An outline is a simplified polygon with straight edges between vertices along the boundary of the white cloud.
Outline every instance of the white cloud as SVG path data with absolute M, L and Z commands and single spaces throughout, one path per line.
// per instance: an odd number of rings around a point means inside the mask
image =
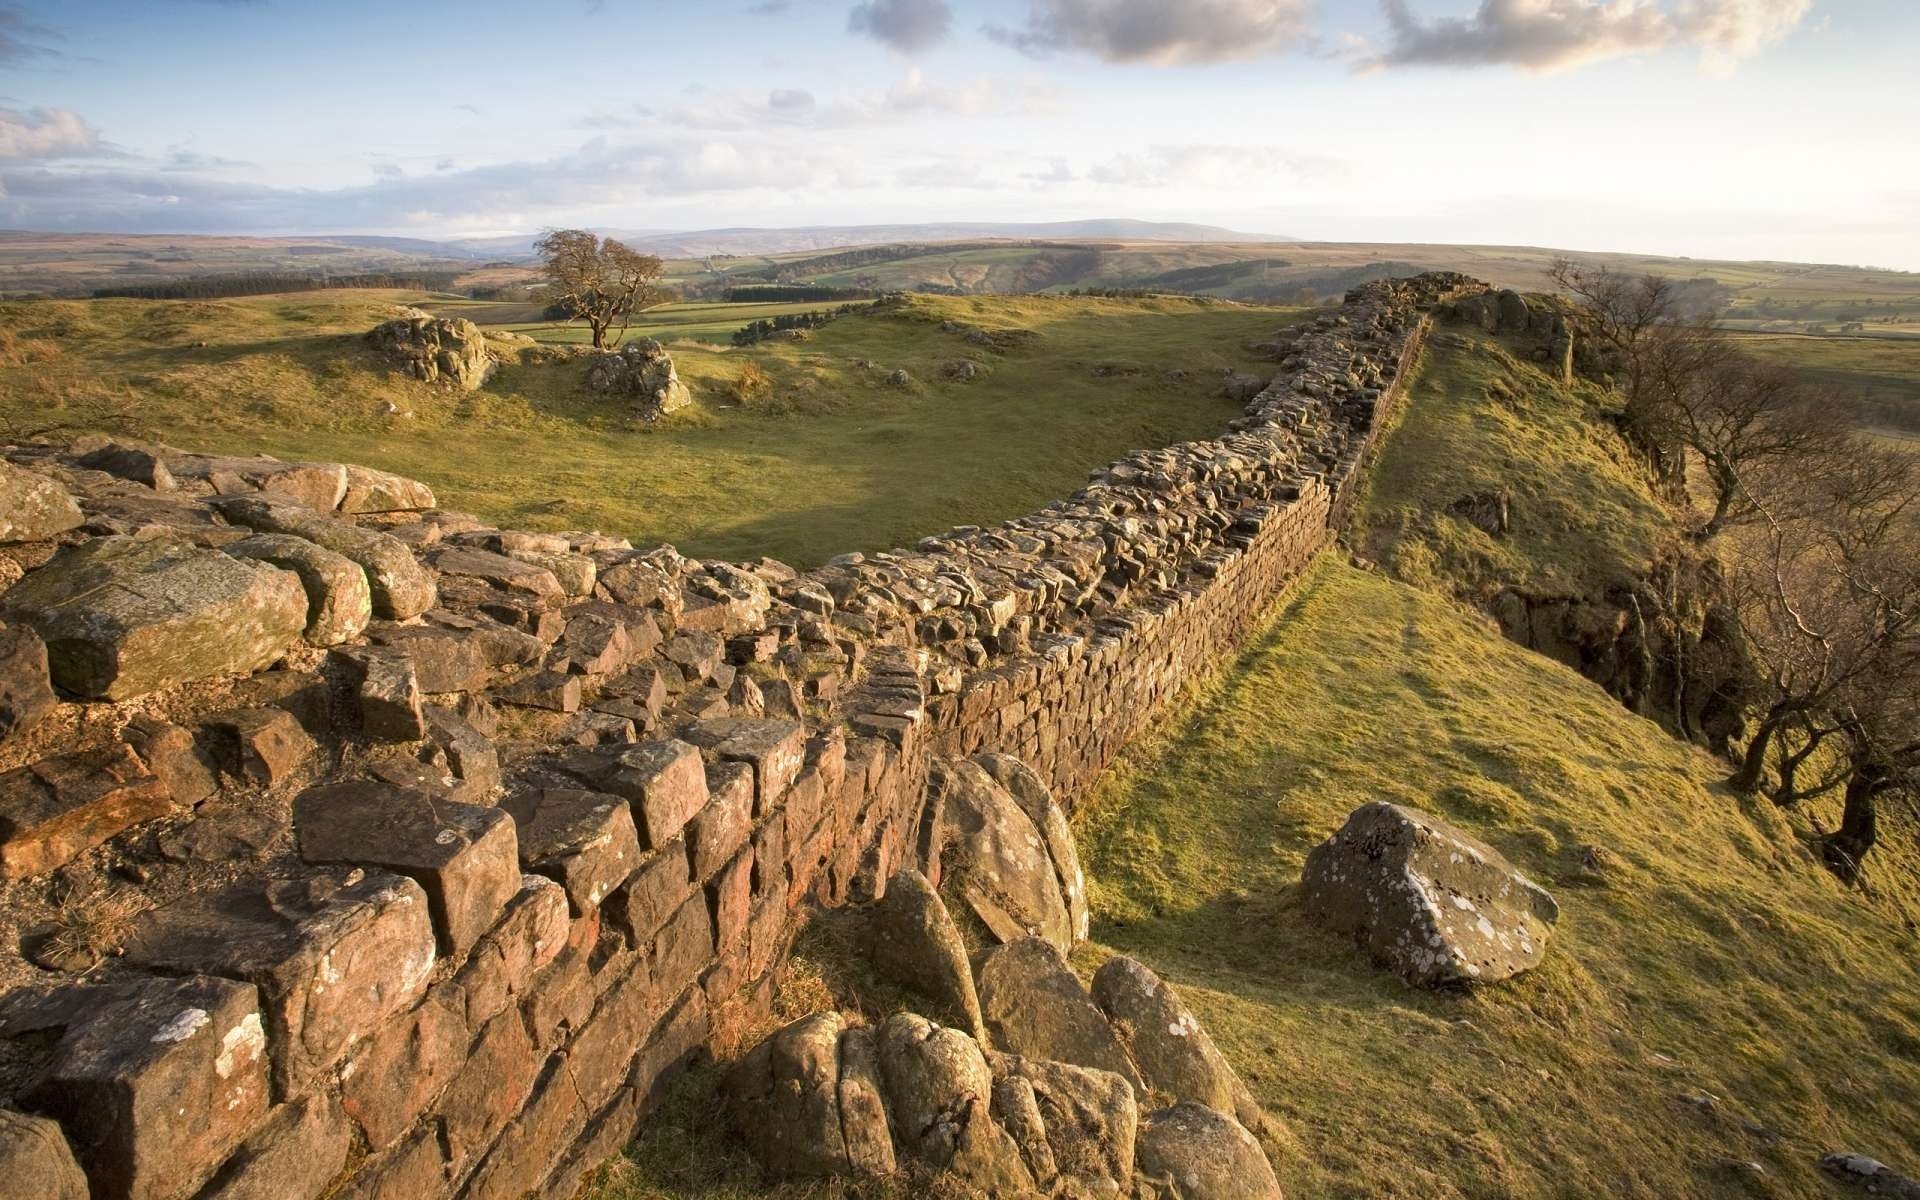
M 699 88 L 688 102 L 663 110 L 636 103 L 623 111 L 590 115 L 579 122 L 580 127 L 595 130 L 645 129 L 745 131 L 781 126 L 829 129 L 872 126 L 924 116 L 1028 116 L 1055 113 L 1062 107 L 1058 92 L 1044 85 L 980 79 L 957 85 L 933 83 L 916 67 L 884 90 L 826 100 L 803 88 L 777 88 L 767 92 L 711 94 Z
M 0 160 L 39 159 L 43 160 L 118 153 L 102 144 L 97 130 L 76 113 L 62 108 L 37 108 L 25 111 L 0 107 Z
M 1722 73 L 1793 32 L 1811 9 L 1812 0 L 1683 0 L 1667 5 L 1658 0 L 1484 0 L 1470 17 L 1416 18 L 1406 0 L 1382 0 L 1390 35 L 1387 50 L 1360 63 L 1365 68 L 1423 65 L 1459 67 L 1505 65 L 1540 74 L 1677 45 L 1698 48 L 1703 71 Z
M 1171 187 L 1233 189 L 1256 189 L 1286 182 L 1318 181 L 1343 173 L 1345 164 L 1326 156 L 1298 153 L 1276 145 L 1154 145 L 1141 151 L 1118 154 L 1090 168 L 1084 177 L 1094 182 L 1117 187 L 1155 189 Z
M 1310 33 L 1309 0 L 1109 0 L 1031 0 L 1026 24 L 1020 29 L 987 26 L 990 38 L 1034 56 L 1060 51 L 1084 52 L 1109 62 L 1143 62 L 1164 66 L 1244 59 L 1279 52 L 1300 44 Z

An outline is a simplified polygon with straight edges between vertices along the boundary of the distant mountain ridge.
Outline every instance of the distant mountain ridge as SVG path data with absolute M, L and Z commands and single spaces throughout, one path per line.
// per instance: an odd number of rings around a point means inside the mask
M 1109 218 L 1058 222 L 967 222 L 785 227 L 734 227 L 691 231 L 601 230 L 642 251 L 670 258 L 688 258 L 728 254 L 778 254 L 886 243 L 924 243 L 984 239 L 1089 239 L 1191 243 L 1291 242 L 1298 239 L 1279 235 L 1243 232 L 1202 224 Z M 504 237 L 450 240 L 444 244 L 451 250 L 471 255 L 530 256 L 536 235 L 515 235 Z

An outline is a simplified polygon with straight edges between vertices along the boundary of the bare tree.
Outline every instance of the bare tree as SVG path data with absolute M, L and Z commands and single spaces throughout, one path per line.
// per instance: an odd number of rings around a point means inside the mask
M 1847 454 L 1824 460 L 1818 470 L 1783 473 L 1765 494 L 1748 480 L 1741 485 L 1762 527 L 1731 549 L 1730 591 L 1741 629 L 1765 678 L 1768 702 L 1731 784 L 1742 791 L 1759 790 L 1775 740 L 1796 734 L 1805 740 L 1786 756 L 1778 800 L 1789 804 L 1844 784 L 1846 800 L 1840 828 L 1822 842 L 1827 864 L 1844 877 L 1853 878 L 1876 837 L 1876 800 L 1891 789 L 1913 787 L 1920 764 L 1920 529 L 1920 483 L 1908 457 L 1851 438 Z M 1800 788 L 1796 774 L 1815 746 L 1837 737 L 1844 747 L 1840 769 L 1823 783 Z
M 570 318 L 588 322 L 594 348 L 606 348 L 608 334 L 617 321 L 623 336 L 632 314 L 658 302 L 662 294 L 655 284 L 664 267 L 660 258 L 639 253 L 614 238 L 603 239 L 586 229 L 549 230 L 533 247 L 543 260 L 543 270 L 554 292 L 570 313 Z
M 1624 431 L 1636 450 L 1646 456 L 1662 479 L 1677 479 L 1683 468 L 1673 464 L 1673 444 L 1663 436 L 1663 416 L 1644 386 L 1648 345 L 1657 330 L 1678 320 L 1680 311 L 1673 282 L 1655 274 L 1629 275 L 1604 266 L 1588 266 L 1563 257 L 1555 259 L 1548 268 L 1549 278 L 1588 310 L 1594 336 L 1618 355 L 1626 373 Z

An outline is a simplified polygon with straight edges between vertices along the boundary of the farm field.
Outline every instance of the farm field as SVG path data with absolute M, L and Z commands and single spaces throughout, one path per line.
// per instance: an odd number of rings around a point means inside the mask
M 0 304 L 0 324 L 15 336 L 0 355 L 0 421 L 17 434 L 56 426 L 149 437 L 191 448 L 356 461 L 418 477 L 434 485 L 443 505 L 523 528 L 595 528 L 705 556 L 773 556 L 806 566 L 841 552 L 899 546 L 957 523 L 992 523 L 1072 492 L 1089 469 L 1136 448 L 1213 435 L 1240 409 L 1223 396 L 1223 374 L 1262 366 L 1244 347 L 1290 322 L 1300 310 L 1164 300 L 918 296 L 892 311 L 849 315 L 798 340 L 774 339 L 741 351 L 724 344 L 732 329 L 770 306 L 677 306 L 650 327 L 666 339 L 696 403 L 653 427 L 632 427 L 624 403 L 587 391 L 579 361 L 534 344 L 494 343 L 504 363 L 481 390 L 462 394 L 397 375 L 359 336 L 402 304 L 441 305 L 436 298 L 408 292 L 334 291 L 216 301 L 42 301 Z M 578 340 L 581 329 L 517 322 L 544 339 Z M 949 363 L 975 362 L 972 381 L 946 378 Z M 985 330 L 997 345 L 967 341 L 970 330 Z M 896 368 L 909 372 L 906 387 L 887 383 Z

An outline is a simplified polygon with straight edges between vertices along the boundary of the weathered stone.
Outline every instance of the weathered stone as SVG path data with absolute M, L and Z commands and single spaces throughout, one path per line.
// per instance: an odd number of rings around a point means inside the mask
M 368 781 L 321 785 L 303 791 L 294 803 L 294 824 L 302 858 L 311 863 L 362 863 L 385 867 L 410 876 L 425 890 L 444 953 L 463 956 L 494 923 L 504 906 L 521 888 L 514 821 L 500 810 L 435 799 L 425 793 Z
M 676 840 L 657 851 L 640 863 L 625 885 L 608 898 L 603 907 L 608 916 L 627 932 L 630 941 L 637 945 L 647 944 L 666 921 L 686 900 L 693 890 L 687 851 L 683 843 Z
M 377 623 L 367 631 L 370 642 L 404 651 L 413 661 L 422 691 L 432 695 L 474 690 L 485 687 L 501 669 L 538 663 L 547 647 L 535 637 L 487 620 L 467 619 L 436 611 L 427 619 L 445 621 L 440 625 L 398 625 Z
M 652 422 L 691 403 L 690 392 L 678 376 L 671 357 L 658 340 L 650 338 L 638 338 L 628 343 L 617 352 L 598 355 L 589 361 L 586 379 L 591 390 L 616 393 L 630 398 L 634 416 L 643 421 Z
M 664 994 L 672 994 L 693 981 L 710 962 L 715 951 L 712 915 L 705 895 L 696 893 L 682 903 L 654 937 L 653 956 L 655 981 Z
M 962 1020 L 966 1029 L 984 1043 L 987 1034 L 974 984 L 967 948 L 944 903 L 922 873 L 910 868 L 895 874 L 887 883 L 885 895 L 870 910 L 871 961 L 875 967 L 896 982 L 922 993 Z
M 700 722 L 686 735 L 721 759 L 743 762 L 753 767 L 755 776 L 755 817 L 763 816 L 794 781 L 804 765 L 806 730 L 799 722 L 769 719 L 725 718 Z
M 46 1072 L 24 1097 L 25 1103 L 60 1120 L 96 1195 L 125 1200 L 180 1200 L 194 1193 L 267 1114 L 270 1099 L 265 1034 L 253 987 L 224 979 L 192 978 L 145 981 L 86 1006 L 83 1016 L 66 1027 Z
M 257 499 L 243 498 L 222 502 L 219 510 L 232 522 L 262 532 L 298 536 L 354 561 L 362 568 L 370 585 L 374 615 L 384 619 L 404 621 L 432 609 L 437 594 L 432 574 L 417 561 L 409 547 L 392 536 L 304 508 Z
M 165 815 L 173 805 L 166 785 L 146 769 L 129 747 L 121 743 L 104 749 L 50 759 L 0 775 L 0 877 L 19 879 L 53 870 L 134 825 Z
M 58 1124 L 47 1119 L 0 1107 L 0 1179 L 19 1196 L 45 1200 L 89 1200 L 88 1184 Z
M 1025 1084 L 1045 1134 L 1047 1155 L 1057 1173 L 1074 1181 L 1086 1193 L 1127 1195 L 1133 1174 L 1139 1112 L 1134 1090 L 1126 1080 L 1113 1072 L 1011 1055 L 992 1056 L 998 1098 L 1000 1083 L 1016 1080 Z
M 583 790 L 543 789 L 535 795 L 506 805 L 517 822 L 519 850 L 525 869 L 552 878 L 564 888 L 576 916 L 597 909 L 603 899 L 624 883 L 642 858 L 628 802 L 615 796 Z
M 564 594 L 558 579 L 547 569 L 510 556 L 465 546 L 441 546 L 428 551 L 424 557 L 441 575 L 477 580 L 498 591 L 557 602 Z
M 389 647 L 361 649 L 346 658 L 358 668 L 357 695 L 362 733 L 376 741 L 416 741 L 426 736 L 427 730 L 423 704 L 423 695 L 413 657 L 403 650 Z
M 45 644 L 36 632 L 25 626 L 0 624 L 0 742 L 31 729 L 56 706 L 57 700 L 52 688 Z
M 995 1048 L 1025 1057 L 1050 1060 L 1114 1072 L 1140 1092 L 1144 1092 L 1142 1081 L 1101 1011 L 1096 1007 L 1055 946 L 1038 937 L 1024 937 L 993 948 L 981 961 L 977 989 L 985 1023 Z
M 85 518 L 72 496 L 53 479 L 0 461 L 0 543 L 16 543 L 47 540 L 82 524 Z
M 1067 910 L 1072 941 L 1076 944 L 1087 939 L 1090 923 L 1084 877 L 1070 823 L 1045 782 L 1026 762 L 1012 755 L 989 753 L 974 756 L 973 761 L 1006 790 L 1041 833 Z
M 345 493 L 338 507 L 341 512 L 351 514 L 393 513 L 433 509 L 436 505 L 435 497 L 428 485 L 406 477 L 349 463 L 345 468 L 347 480 Z
M 155 847 L 170 861 L 201 863 L 256 860 L 264 858 L 283 830 L 282 822 L 273 814 L 238 807 L 200 813 L 186 824 L 162 832 L 155 838 Z
M 364 874 L 332 872 L 270 883 L 237 884 L 217 892 L 192 894 L 143 916 L 124 951 L 129 961 L 171 971 L 196 971 L 242 980 L 258 987 L 271 1042 L 274 1081 L 278 1095 L 296 1094 L 355 1043 L 423 995 L 435 962 L 435 947 L 421 889 L 409 880 L 378 871 Z
M 1127 957 L 1112 957 L 1095 972 L 1090 992 L 1133 1061 L 1149 1091 L 1173 1101 L 1192 1101 L 1235 1116 L 1247 1129 L 1259 1130 L 1266 1122 L 1264 1114 L 1195 1016 L 1167 984 L 1145 966 Z
M 341 1106 L 374 1151 L 385 1147 L 403 1135 L 416 1117 L 437 1099 L 466 1057 L 469 1030 L 463 1014 L 452 1011 L 437 1000 L 438 991 L 411 1012 L 389 1022 L 353 1047 L 339 1069 Z
M 1309 854 L 1302 878 L 1306 910 L 1334 931 L 1357 938 L 1378 961 L 1422 986 L 1500 981 L 1539 964 L 1559 911 L 1551 897 L 1491 848 L 1431 816 L 1406 807 L 1378 802 L 1354 810 L 1343 828 Z
M 745 844 L 752 831 L 753 773 L 745 764 L 728 762 L 709 766 L 706 771 L 710 801 L 686 827 L 695 878 L 705 879 L 713 875 Z
M 705 770 L 699 751 L 683 741 L 667 740 L 640 743 L 618 753 L 607 765 L 590 773 L 590 779 L 598 789 L 626 798 L 635 808 L 636 823 L 648 849 L 665 847 L 709 801 Z
M 283 534 L 257 534 L 222 547 L 224 552 L 236 558 L 260 560 L 297 574 L 308 598 L 308 612 L 305 639 L 314 646 L 331 646 L 354 639 L 364 631 L 372 617 L 372 596 L 365 572 L 356 562 L 299 537 Z
M 1004 943 L 1031 934 L 1045 939 L 1064 952 L 1073 946 L 1072 919 L 1044 838 L 1020 804 L 977 763 L 965 760 L 943 762 L 935 777 L 944 803 L 939 856 L 943 888 L 952 887 L 996 939 Z
M 297 577 L 289 572 L 200 549 L 175 536 L 145 538 L 107 537 L 66 549 L 0 597 L 0 612 L 33 627 L 46 642 L 52 678 L 59 686 L 84 697 L 123 700 L 188 681 L 217 675 L 246 674 L 272 663 L 302 633 L 307 623 L 307 599 Z
M 628 632 L 627 624 L 596 613 L 587 613 L 570 618 L 562 636 L 550 653 L 547 664 L 554 669 L 589 675 L 609 675 L 626 669 L 634 658 L 634 643 Z
M 494 927 L 469 954 L 468 961 L 454 979 L 455 988 L 447 1003 L 463 1003 L 467 1028 L 479 1028 L 528 991 L 542 970 L 562 953 L 567 943 L 569 906 L 563 888 L 541 875 L 522 875 L 521 888 Z
M 271 786 L 291 777 L 319 746 L 289 711 L 275 706 L 239 710 L 211 718 L 207 723 L 224 750 L 225 766 L 235 775 L 259 786 Z
M 979 1190 L 1006 1189 L 1020 1195 L 1033 1189 L 1034 1183 L 1017 1146 L 991 1117 L 992 1075 L 978 1043 L 960 1031 L 940 1027 L 915 1014 L 899 1013 L 889 1018 L 878 1035 L 878 1058 L 892 1129 L 905 1152 L 936 1170 L 948 1170 Z
M 151 773 L 162 781 L 176 806 L 189 807 L 197 805 L 218 790 L 218 783 L 212 758 L 186 729 L 157 718 L 141 715 L 129 722 L 123 735 Z
M 465 1170 L 485 1151 L 501 1128 L 522 1108 L 537 1079 L 542 1056 L 519 1012 L 508 1011 L 493 1019 L 477 1036 L 471 1052 L 432 1111 L 441 1118 L 442 1138 L 455 1173 Z M 446 1187 L 444 1178 L 435 1182 L 435 1189 Z
M 876 1177 L 890 1175 L 897 1168 L 881 1079 L 876 1038 L 870 1029 L 851 1028 L 844 1030 L 839 1038 L 837 1096 L 848 1169 L 856 1176 Z
M 786 1177 L 828 1177 L 850 1173 L 839 1102 L 839 1042 L 844 1025 L 838 1013 L 828 1010 L 802 1018 L 780 1030 L 750 1052 L 730 1074 L 726 1084 L 737 1126 L 749 1136 L 756 1153 L 767 1170 Z
M 436 317 L 422 310 L 408 308 L 401 317 L 381 323 L 365 336 L 370 344 L 399 362 L 413 377 L 428 383 L 446 382 L 463 391 L 475 391 L 483 385 L 495 364 L 487 349 L 485 333 L 469 319 Z
M 430 746 L 422 755 L 450 773 L 455 798 L 467 803 L 485 804 L 490 802 L 502 779 L 498 751 L 491 741 L 474 723 L 451 708 L 429 704 L 422 707 Z
M 549 670 L 538 672 L 530 676 L 494 690 L 493 695 L 502 703 L 518 707 L 535 708 L 562 713 L 574 713 L 580 709 L 582 696 L 579 676 Z
M 169 471 L 177 486 L 185 491 L 223 496 L 262 496 L 324 512 L 336 509 L 346 490 L 345 466 L 337 463 L 291 463 L 265 456 L 245 457 L 196 454 L 168 451 L 164 455 Z
M 178 486 L 166 462 L 165 448 L 126 442 L 110 442 L 105 445 L 82 454 L 75 460 L 78 466 L 89 469 L 103 471 L 116 477 L 138 483 L 158 491 L 174 491 Z
M 1834 1179 L 1861 1187 L 1867 1195 L 1887 1197 L 1891 1200 L 1920 1200 L 1920 1183 L 1865 1155 L 1856 1153 L 1835 1153 L 1824 1156 L 1820 1161 L 1821 1169 Z
M 1143 1200 L 1281 1200 L 1282 1192 L 1262 1149 L 1252 1135 L 1229 1116 L 1195 1103 L 1184 1103 L 1146 1114 L 1141 1120 L 1135 1153 L 1137 1192 Z
M 324 1193 L 345 1164 L 353 1139 L 337 1105 L 324 1095 L 303 1098 L 278 1107 L 267 1125 L 247 1141 L 197 1200 L 313 1200 Z

